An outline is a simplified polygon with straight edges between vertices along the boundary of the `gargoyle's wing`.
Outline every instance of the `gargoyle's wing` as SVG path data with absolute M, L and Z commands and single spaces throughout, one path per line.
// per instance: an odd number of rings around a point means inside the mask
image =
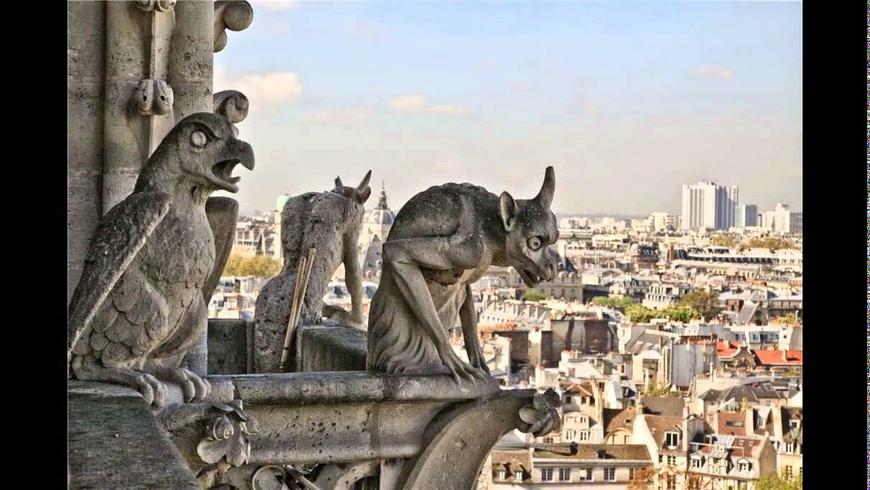
M 83 271 L 70 303 L 68 314 L 68 361 L 71 357 L 73 348 L 75 344 L 89 326 L 92 320 L 121 277 L 167 213 L 171 205 L 171 196 L 157 192 L 142 192 L 133 194 L 111 209 L 100 222 L 85 260 Z
M 203 299 L 208 303 L 220 279 L 232 248 L 235 229 L 238 217 L 238 202 L 230 197 L 210 197 L 206 203 L 206 211 L 210 227 L 213 233 L 216 253 L 214 267 L 211 273 L 204 283 L 202 289 Z

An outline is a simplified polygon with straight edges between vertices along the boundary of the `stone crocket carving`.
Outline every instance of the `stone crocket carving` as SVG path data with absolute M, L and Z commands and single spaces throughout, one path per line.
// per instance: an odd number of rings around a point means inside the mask
M 556 264 L 548 248 L 558 237 L 556 218 L 550 209 L 555 183 L 553 167 L 547 167 L 542 188 L 532 200 L 515 200 L 506 191 L 497 196 L 478 186 L 452 183 L 430 188 L 416 195 L 401 208 L 383 246 L 383 267 L 381 281 L 371 303 L 368 327 L 368 369 L 413 374 L 450 372 L 459 383 L 461 377 L 471 380 L 488 377 L 489 373 L 479 343 L 476 317 L 470 285 L 478 279 L 490 265 L 514 267 L 528 287 L 555 276 Z M 470 366 L 456 355 L 449 344 L 447 330 L 459 316 Z
M 344 186 L 339 177 L 335 179 L 335 188 L 327 192 L 302 194 L 287 202 L 282 211 L 281 238 L 284 255 L 284 264 L 281 272 L 264 285 L 257 299 L 255 309 L 255 331 L 254 367 L 256 372 L 277 372 L 290 313 L 298 262 L 313 247 L 316 252 L 300 315 L 300 324 L 321 324 L 323 308 L 322 299 L 329 281 L 340 264 L 344 264 L 346 285 L 351 297 L 350 322 L 362 323 L 362 279 L 357 254 L 358 236 L 364 212 L 364 204 L 371 194 L 369 185 L 371 170 L 357 187 Z
M 78 379 L 122 384 L 138 389 L 149 404 L 163 405 L 166 387 L 158 379 L 179 383 L 187 401 L 205 399 L 209 390 L 208 383 L 180 365 L 185 355 L 207 328 L 207 309 L 201 290 L 215 263 L 215 241 L 206 215 L 205 202 L 214 190 L 237 192 L 238 177 L 231 176 L 235 165 L 240 163 L 249 169 L 254 168 L 254 153 L 249 144 L 236 138 L 237 130 L 225 116 L 209 113 L 197 113 L 184 118 L 165 137 L 144 166 L 132 194 L 111 209 L 100 222 L 86 258 L 82 275 L 69 306 L 68 358 L 71 364 L 71 374 Z

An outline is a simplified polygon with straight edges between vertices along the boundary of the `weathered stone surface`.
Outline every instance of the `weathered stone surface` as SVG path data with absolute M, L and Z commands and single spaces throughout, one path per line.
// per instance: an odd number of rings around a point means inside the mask
M 559 416 L 550 402 L 551 396 L 538 395 L 534 390 L 507 390 L 492 396 L 461 404 L 438 414 L 426 429 L 423 444 L 423 450 L 413 459 L 406 464 L 395 488 L 408 490 L 420 488 L 451 490 L 457 488 L 471 488 L 481 470 L 481 466 L 490 450 L 502 435 L 517 428 L 525 432 L 531 431 L 540 436 L 530 425 L 521 420 L 520 412 L 532 404 L 541 407 L 543 414 L 536 422 L 542 427 L 553 427 Z M 556 404 L 560 403 L 557 395 L 553 392 Z
M 208 372 L 213 375 L 248 374 L 251 368 L 250 363 L 251 359 L 250 348 L 252 346 L 253 322 L 249 321 L 232 319 L 209 319 L 208 342 Z
M 205 211 L 206 198 L 215 190 L 237 191 L 236 178 L 230 176 L 234 166 L 240 162 L 253 169 L 253 151 L 247 143 L 237 140 L 233 126 L 224 116 L 201 112 L 181 121 L 157 148 L 139 177 L 134 193 L 111 210 L 100 223 L 85 263 L 85 268 L 70 305 L 68 351 L 72 372 L 77 379 L 118 383 L 138 388 L 149 403 L 162 404 L 165 388 L 155 377 L 179 383 L 185 388 L 186 399 L 202 400 L 208 393 L 208 385 L 188 369 L 179 368 L 184 356 L 207 330 L 207 312 L 201 290 L 214 265 L 214 240 Z M 201 373 L 205 370 L 205 359 L 200 359 Z
M 277 373 L 225 376 L 218 375 L 206 377 L 212 385 L 231 383 L 241 399 L 250 404 L 263 405 L 277 404 L 288 405 L 307 405 L 325 403 L 379 402 L 412 400 L 419 401 L 450 401 L 474 399 L 500 391 L 498 383 L 492 380 L 474 385 L 463 384 L 458 386 L 447 376 L 442 375 L 402 376 L 368 372 L 317 372 L 313 373 Z
M 68 268 L 67 299 L 71 297 L 82 270 L 82 265 L 92 237 L 102 214 L 101 197 L 103 162 L 103 97 L 105 81 L 104 63 L 105 53 L 105 4 L 97 2 L 68 2 L 68 134 L 67 255 Z
M 141 395 L 131 389 L 118 386 L 74 381 L 69 384 L 68 397 L 69 409 L 68 448 L 68 459 L 70 478 L 70 488 L 180 488 L 198 489 L 199 485 L 166 433 L 158 424 Z
M 366 369 L 366 359 L 367 343 L 365 331 L 356 328 L 335 324 L 325 320 L 323 325 L 301 325 L 297 327 L 297 353 L 296 358 L 298 372 L 332 371 L 362 371 Z
M 213 112 L 212 84 L 213 80 L 213 52 L 214 2 L 191 0 L 182 0 L 177 2 L 174 8 L 174 27 L 168 59 L 168 79 L 174 93 L 174 114 L 176 122 L 196 112 Z
M 226 30 L 239 31 L 243 30 L 250 26 L 253 20 L 253 9 L 249 2 L 242 0 L 219 0 L 214 2 L 214 33 L 213 37 L 214 41 L 213 49 L 215 53 L 223 50 L 227 43 L 227 37 Z
M 215 94 L 213 102 L 214 112 L 226 116 L 232 123 L 238 123 L 244 120 L 247 116 L 249 108 L 249 102 L 247 98 L 243 93 L 233 90 L 226 90 Z
M 369 171 L 357 187 L 344 186 L 340 179 L 336 178 L 336 187 L 328 192 L 304 194 L 289 200 L 282 211 L 281 238 L 285 263 L 281 272 L 265 284 L 258 296 L 255 308 L 254 370 L 259 373 L 278 372 L 289 320 L 299 261 L 303 257 L 307 257 L 310 249 L 317 248 L 301 308 L 299 324 L 319 324 L 322 320 L 322 299 L 327 285 L 338 266 L 343 263 L 345 268 L 345 281 L 352 300 L 351 320 L 362 323 L 362 282 L 356 248 L 366 200 L 371 194 L 369 183 L 371 173 Z
M 412 197 L 400 210 L 383 247 L 384 264 L 380 283 L 371 303 L 368 327 L 368 368 L 394 373 L 451 373 L 458 383 L 462 377 L 472 382 L 490 377 L 478 340 L 477 323 L 470 287 L 490 265 L 513 267 L 530 287 L 544 279 L 551 280 L 557 268 L 548 247 L 558 239 L 558 232 L 555 215 L 550 210 L 555 184 L 554 170 L 548 166 L 541 190 L 532 200 L 515 200 L 505 191 L 499 196 L 471 184 L 449 184 L 433 187 Z M 471 366 L 460 359 L 447 342 L 447 331 L 459 318 Z

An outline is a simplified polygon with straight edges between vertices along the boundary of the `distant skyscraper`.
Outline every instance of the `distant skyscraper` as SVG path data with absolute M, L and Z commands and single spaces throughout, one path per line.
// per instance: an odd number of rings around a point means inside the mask
M 703 228 L 718 229 L 727 229 L 735 225 L 735 213 L 738 200 L 738 186 L 727 187 L 710 182 L 699 182 L 698 184 L 682 186 L 682 213 L 681 228 L 686 230 Z
M 761 213 L 761 221 L 760 226 L 776 233 L 789 233 L 793 232 L 792 227 L 793 223 L 800 226 L 802 232 L 802 215 L 794 220 L 792 218 L 792 214 L 787 205 L 778 202 L 774 210 Z
M 735 220 L 735 226 L 739 228 L 753 227 L 758 226 L 758 209 L 756 205 L 747 204 L 749 205 L 738 205 Z

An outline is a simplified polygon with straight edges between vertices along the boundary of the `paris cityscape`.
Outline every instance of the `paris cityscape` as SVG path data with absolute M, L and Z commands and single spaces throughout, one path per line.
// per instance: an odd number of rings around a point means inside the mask
M 682 213 L 652 212 L 646 217 L 630 218 L 563 216 L 559 218 L 559 240 L 554 244 L 559 266 L 557 278 L 527 289 L 516 272 L 493 266 L 472 286 L 484 355 L 492 374 L 506 388 L 553 388 L 562 396 L 561 429 L 534 439 L 516 432 L 503 437 L 493 450 L 478 488 L 538 488 L 539 484 L 561 483 L 563 488 L 591 488 L 595 482 L 612 484 L 609 488 L 633 488 L 651 474 L 661 476 L 659 488 L 752 488 L 746 485 L 773 474 L 795 484 L 802 478 L 802 214 L 779 202 L 769 211 L 738 201 L 738 187 L 707 182 L 683 185 L 680 200 Z M 281 212 L 291 196 L 278 196 L 275 210 L 240 218 L 236 229 L 230 266 L 243 273 L 246 267 L 272 268 L 264 275 L 224 276 L 209 305 L 209 318 L 254 318 L 258 289 L 279 270 L 283 255 L 280 240 Z M 383 186 L 362 220 L 357 253 L 363 277 L 365 308 L 377 289 L 382 262 L 381 247 L 396 216 Z M 340 268 L 329 283 L 323 302 L 350 311 L 351 300 Z M 457 355 L 466 356 L 460 334 L 450 338 Z

